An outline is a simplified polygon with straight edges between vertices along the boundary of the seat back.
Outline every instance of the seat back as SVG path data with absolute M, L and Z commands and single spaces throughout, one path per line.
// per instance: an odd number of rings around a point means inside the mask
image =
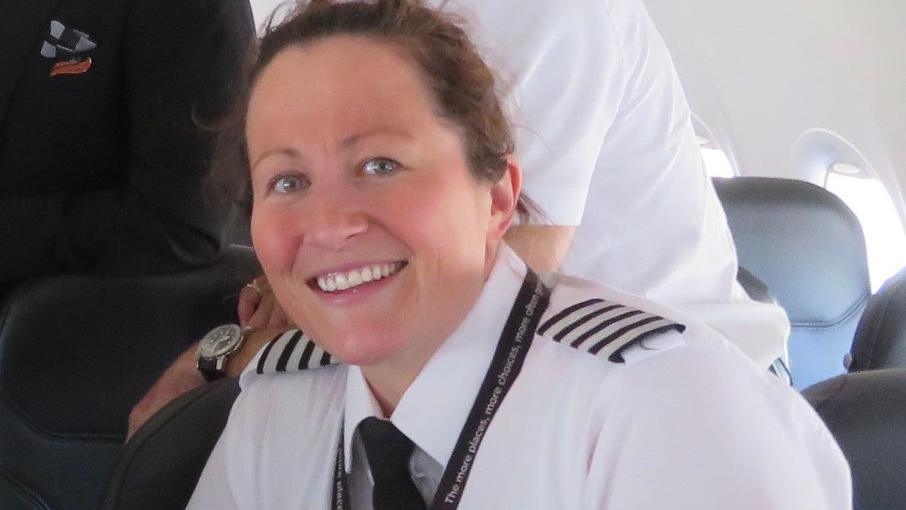
M 764 282 L 789 316 L 792 328 L 789 343 L 790 362 L 794 386 L 800 389 L 845 371 L 844 358 L 849 351 L 858 319 L 870 295 L 870 286 L 864 239 L 858 219 L 840 199 L 823 189 L 806 182 L 784 179 L 749 177 L 739 177 L 730 179 L 714 179 L 715 186 L 725 210 L 736 245 L 739 263 Z
M 853 344 L 850 371 L 858 371 L 885 368 L 906 368 L 906 312 L 906 268 L 887 281 L 870 300 L 857 327 Z
M 854 510 L 885 510 L 906 508 L 906 428 L 902 427 L 906 419 L 906 370 L 889 369 L 841 375 L 806 389 L 803 394 L 816 410 L 831 431 L 849 462 L 853 477 Z
M 112 471 L 101 510 L 180 510 L 185 508 L 206 462 L 226 423 L 232 404 L 239 392 L 238 379 L 221 380 L 193 390 L 176 399 L 156 414 L 141 428 L 124 448 Z
M 251 249 L 231 248 L 215 266 L 179 274 L 145 278 L 96 278 L 80 276 L 59 276 L 32 281 L 18 288 L 7 298 L 0 316 L 0 508 L 82 509 L 98 507 L 109 473 L 125 435 L 129 411 L 172 360 L 214 325 L 235 320 L 235 304 L 227 298 L 236 295 L 243 284 L 259 272 Z

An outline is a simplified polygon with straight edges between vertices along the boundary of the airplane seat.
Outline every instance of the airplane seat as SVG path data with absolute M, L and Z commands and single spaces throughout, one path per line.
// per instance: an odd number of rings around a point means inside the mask
M 210 454 L 226 424 L 233 402 L 239 393 L 238 377 L 218 381 L 190 391 L 171 402 L 146 422 L 125 446 L 111 473 L 101 510 L 161 510 L 185 508 Z
M 906 269 L 902 269 L 899 273 L 887 280 L 869 302 L 857 327 L 852 348 L 852 358 L 849 368 L 851 372 L 887 368 L 906 368 L 906 314 L 903 313 L 906 308 Z
M 853 510 L 885 510 L 906 508 L 906 429 L 902 425 L 906 420 L 906 369 L 885 369 L 840 375 L 805 389 L 803 394 L 825 422 L 840 446 L 850 465 L 853 482 Z
M 724 207 L 737 249 L 739 264 L 765 283 L 789 316 L 792 328 L 789 343 L 789 353 L 793 383 L 799 389 L 844 372 L 844 358 L 849 353 L 857 323 L 870 294 L 870 286 L 864 239 L 858 219 L 841 200 L 826 190 L 806 182 L 779 178 L 738 177 L 714 179 L 715 188 Z
M 212 266 L 179 274 L 141 278 L 102 278 L 66 275 L 37 279 L 19 286 L 7 298 L 0 313 L 0 508 L 56 510 L 98 508 L 109 472 L 122 447 L 129 411 L 169 363 L 195 340 L 216 324 L 235 320 L 235 297 L 241 286 L 260 272 L 252 250 L 231 247 L 220 261 Z

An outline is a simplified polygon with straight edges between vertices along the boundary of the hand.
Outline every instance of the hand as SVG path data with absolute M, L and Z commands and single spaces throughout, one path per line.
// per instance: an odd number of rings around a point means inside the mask
M 151 417 L 172 400 L 190 390 L 202 385 L 206 382 L 196 367 L 195 354 L 198 346 L 194 346 L 182 354 L 177 359 L 154 384 L 148 392 L 139 403 L 135 405 L 130 413 L 128 421 L 127 442 L 140 427 Z
M 294 327 L 275 298 L 266 277 L 262 275 L 245 286 L 239 293 L 238 314 L 241 326 L 259 329 L 268 328 L 287 329 Z
M 564 260 L 576 228 L 572 226 L 546 225 L 514 225 L 507 232 L 505 238 L 508 245 L 516 251 L 529 267 L 538 272 L 549 272 L 558 270 Z

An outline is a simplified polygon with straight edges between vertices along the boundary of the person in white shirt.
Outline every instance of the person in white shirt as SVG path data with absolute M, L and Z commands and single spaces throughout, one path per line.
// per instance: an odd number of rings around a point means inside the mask
M 544 270 L 556 269 L 667 304 L 714 328 L 765 368 L 785 353 L 790 323 L 780 306 L 752 301 L 737 282 L 736 252 L 725 214 L 703 165 L 688 104 L 668 50 L 640 0 L 522 0 L 518 2 L 475 0 L 436 0 L 431 3 L 466 19 L 470 37 L 504 84 L 503 91 L 514 121 L 518 156 L 525 173 L 524 187 L 546 216 L 512 229 L 507 238 L 531 266 Z
M 383 510 L 421 508 L 625 508 L 850 509 L 850 473 L 841 452 L 817 416 L 795 392 L 769 376 L 713 330 L 644 299 L 569 277 L 537 276 L 502 240 L 514 217 L 521 212 L 521 172 L 491 74 L 460 28 L 415 0 L 379 0 L 375 2 L 312 2 L 263 39 L 239 126 L 245 138 L 233 178 L 249 183 L 253 195 L 252 234 L 262 267 L 281 306 L 302 329 L 280 335 L 262 349 L 240 379 L 242 389 L 188 508 L 343 508 Z

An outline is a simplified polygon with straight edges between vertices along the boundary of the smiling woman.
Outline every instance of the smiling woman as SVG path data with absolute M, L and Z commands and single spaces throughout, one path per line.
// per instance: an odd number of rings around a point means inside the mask
M 239 142 L 239 194 L 251 199 L 252 240 L 272 290 L 298 329 L 281 335 L 264 347 L 240 378 L 242 391 L 197 487 L 189 508 L 344 508 L 390 510 L 425 508 L 682 508 L 848 508 L 848 470 L 838 448 L 813 412 L 792 390 L 774 382 L 713 331 L 647 300 L 573 278 L 539 278 L 502 240 L 519 209 L 521 172 L 491 74 L 457 24 L 412 0 L 380 0 L 376 2 L 312 2 L 264 37 L 240 113 L 242 131 L 225 137 Z
M 347 362 L 365 366 L 377 398 L 388 412 L 442 340 L 450 334 L 476 300 L 513 214 L 520 183 L 520 169 L 503 155 L 499 160 L 496 181 L 472 170 L 458 127 L 434 113 L 438 109 L 417 68 L 391 43 L 364 35 L 322 38 L 280 51 L 258 77 L 248 106 L 247 137 L 253 194 L 252 235 L 256 250 L 275 294 L 293 321 L 321 342 L 322 347 Z M 377 383 L 392 375 L 393 383 Z

